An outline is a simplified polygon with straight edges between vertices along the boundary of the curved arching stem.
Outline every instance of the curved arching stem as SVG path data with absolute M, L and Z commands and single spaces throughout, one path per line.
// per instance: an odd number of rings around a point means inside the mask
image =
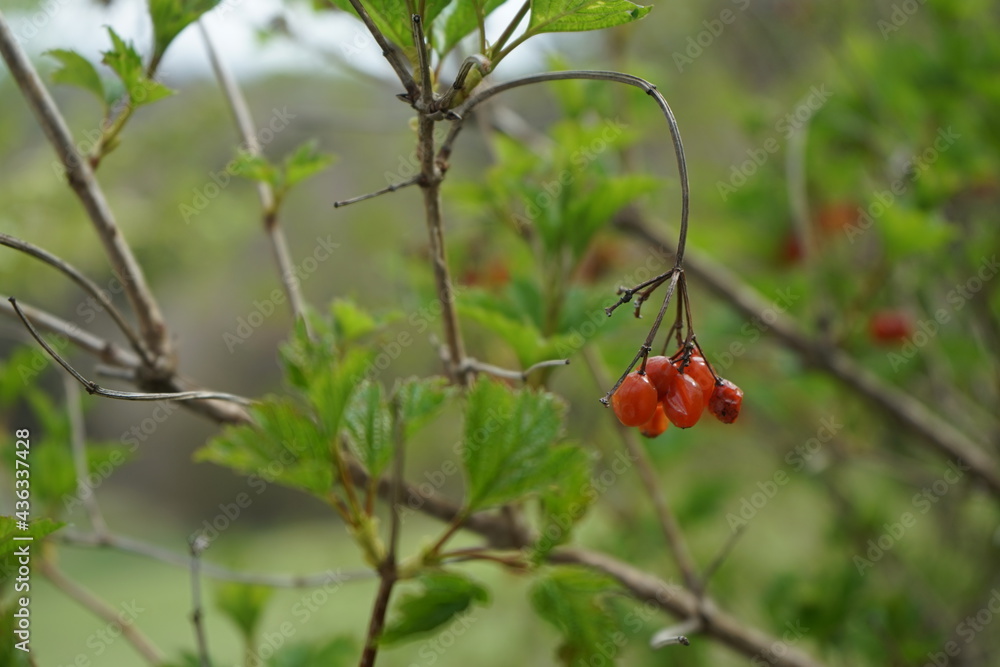
M 453 142 L 462 128 L 464 116 L 476 106 L 501 93 L 519 87 L 560 80 L 601 80 L 619 83 L 639 88 L 654 99 L 666 118 L 670 132 L 677 163 L 678 174 L 681 188 L 681 211 L 680 228 L 674 267 L 676 270 L 681 267 L 685 250 L 689 215 L 689 187 L 685 155 L 678 125 L 671 107 L 655 85 L 639 77 L 615 71 L 587 70 L 569 70 L 567 71 L 537 74 L 502 83 L 473 94 L 463 103 L 452 111 L 460 118 L 453 125 L 439 151 L 439 161 L 446 163 L 451 151 Z

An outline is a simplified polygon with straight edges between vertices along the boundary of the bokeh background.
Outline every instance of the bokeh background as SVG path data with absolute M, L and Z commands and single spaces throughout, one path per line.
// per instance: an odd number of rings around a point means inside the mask
M 536 37 L 497 71 L 497 81 L 550 68 L 624 69 L 655 82 L 675 109 L 685 139 L 692 186 L 691 252 L 725 267 L 825 347 L 839 348 L 975 441 L 997 465 L 1000 428 L 1000 292 L 997 288 L 1000 73 L 997 4 L 981 0 L 848 2 L 715 0 L 702 3 L 661 2 L 643 21 L 607 32 Z M 647 445 L 701 567 L 715 559 L 741 516 L 747 528 L 710 584 L 716 600 L 743 620 L 789 640 L 828 665 L 991 665 L 1000 662 L 1000 533 L 996 497 L 967 475 L 942 485 L 950 461 L 845 383 L 835 381 L 771 336 L 768 312 L 746 319 L 692 278 L 691 293 L 700 342 L 712 361 L 745 390 L 744 414 L 733 427 L 711 422 L 689 431 L 672 430 Z M 332 167 L 292 192 L 281 217 L 298 264 L 326 240 L 338 247 L 302 281 L 309 302 L 321 308 L 335 297 L 350 297 L 374 311 L 400 313 L 384 337 L 386 345 L 431 303 L 425 229 L 415 189 L 335 210 L 332 202 L 383 187 L 405 166 L 415 144 L 409 113 L 376 47 L 353 18 L 300 3 L 244 0 L 210 12 L 204 20 L 244 88 L 258 127 L 281 111 L 291 120 L 264 148 L 277 159 L 311 137 L 337 158 Z M 281 305 L 235 347 L 226 339 L 278 287 L 253 183 L 234 178 L 193 217 L 182 214 L 233 156 L 238 139 L 196 31 L 189 29 L 169 51 L 159 77 L 179 94 L 140 111 L 100 170 L 99 179 L 165 310 L 177 343 L 182 371 L 207 387 L 252 396 L 283 391 L 276 350 L 292 323 Z M 652 174 L 662 187 L 636 200 L 636 209 L 659 235 L 674 237 L 678 192 L 667 128 L 642 92 L 603 84 L 569 84 L 512 93 L 469 125 L 455 151 L 444 194 L 452 273 L 468 290 L 501 293 L 512 280 L 543 280 L 543 269 L 481 192 L 498 155 L 494 134 L 511 133 L 543 152 L 559 118 L 621 119 L 629 140 L 599 158 L 604 169 Z M 139 448 L 96 491 L 113 531 L 178 551 L 248 485 L 245 479 L 191 456 L 218 427 L 182 409 L 149 428 L 153 407 L 84 397 L 88 438 L 124 444 L 131 428 L 146 425 Z M 54 155 L 5 69 L 0 75 L 0 230 L 42 245 L 108 286 L 111 275 L 92 228 L 54 167 Z M 223 532 L 205 558 L 243 570 L 296 573 L 361 567 L 360 556 L 329 509 L 302 494 L 271 485 Z M 136 623 L 170 656 L 193 647 L 186 570 L 122 552 L 59 545 L 60 569 L 111 604 L 141 607 Z M 447 650 L 425 655 L 419 642 L 384 651 L 381 665 L 553 665 L 558 635 L 530 612 L 526 579 L 476 565 L 469 570 L 492 586 L 494 601 Z M 146 48 L 152 32 L 141 3 L 5 1 L 3 11 L 43 73 L 55 67 L 45 50 L 72 47 L 95 61 L 108 44 L 104 24 Z M 139 660 L 126 641 L 94 639 L 105 625 L 36 575 L 32 609 L 38 665 L 133 665 Z M 676 580 L 650 505 L 632 475 L 612 485 L 582 524 L 579 541 Z M 292 611 L 311 591 L 276 591 L 261 625 L 264 631 L 292 620 L 299 640 L 363 634 L 375 585 L 371 580 L 346 584 L 303 623 Z M 79 291 L 49 268 L 6 248 L 0 255 L 0 290 L 113 338 L 107 318 L 89 315 Z M 569 434 L 611 457 L 621 445 L 580 355 L 550 379 L 569 404 Z M 585 295 L 603 299 L 653 256 L 650 246 L 607 225 L 573 279 Z M 648 650 L 647 637 L 670 619 L 651 615 L 624 648 L 621 665 L 739 665 L 750 660 L 700 638 L 690 649 Z M 621 312 L 592 339 L 611 372 L 623 369 L 646 333 L 646 325 Z M 458 411 L 441 417 L 409 455 L 409 477 L 416 482 L 438 466 L 458 434 Z M 384 371 L 384 380 L 439 372 L 434 323 Z M 220 664 L 240 664 L 238 632 L 212 605 L 215 584 L 207 583 L 207 629 Z M 53 94 L 80 139 L 98 124 L 98 106 L 82 92 L 54 85 Z M 486 329 L 466 321 L 470 353 L 494 364 L 516 366 L 513 351 Z M 8 397 L 3 428 L 39 427 L 30 405 Z M 0 320 L 0 349 L 7 360 L 27 339 L 18 322 Z M 412 551 L 438 529 L 417 515 L 405 524 L 404 543 Z M 35 379 L 58 405 L 65 400 L 63 377 L 50 368 Z M 516 10 L 508 2 L 489 23 L 494 34 Z M 884 538 L 907 511 L 916 519 L 898 537 Z M 761 506 L 747 510 L 781 473 L 784 480 Z M 92 377 L 94 361 L 77 353 L 78 367 Z M 460 498 L 458 474 L 441 491 Z M 86 517 L 77 507 L 69 521 L 86 530 Z M 0 480 L 8 510 L 12 476 Z

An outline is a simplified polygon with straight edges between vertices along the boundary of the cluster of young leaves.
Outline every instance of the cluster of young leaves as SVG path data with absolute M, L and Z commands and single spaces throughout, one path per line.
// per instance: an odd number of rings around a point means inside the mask
M 287 194 L 292 187 L 327 168 L 334 160 L 334 156 L 318 151 L 316 140 L 309 140 L 301 145 L 279 165 L 269 161 L 266 157 L 245 151 L 239 152 L 232 165 L 233 172 L 248 179 L 268 184 L 272 188 L 274 195 L 273 209 L 269 213 L 276 212 Z
M 94 144 L 91 159 L 96 161 L 115 148 L 118 141 L 118 134 L 135 109 L 155 102 L 172 95 L 173 91 L 154 79 L 157 67 L 168 47 L 184 29 L 217 4 L 219 0 L 148 0 L 154 35 L 153 50 L 146 64 L 132 43 L 119 36 L 111 27 L 106 28 L 113 48 L 102 53 L 102 61 L 117 77 L 111 80 L 105 78 L 94 63 L 76 51 L 61 49 L 50 50 L 46 53 L 60 63 L 52 75 L 53 82 L 79 87 L 91 93 L 97 98 L 102 107 L 101 141 Z
M 480 51 L 490 63 L 496 64 L 514 48 L 529 38 L 543 33 L 587 31 L 613 27 L 643 18 L 652 9 L 626 0 L 536 0 L 524 3 L 524 7 L 515 20 L 519 23 L 527 11 L 528 21 L 524 32 L 510 43 L 506 42 L 516 25 L 511 26 L 504 37 L 498 37 L 496 43 L 488 44 L 485 29 L 486 18 L 503 4 L 505 0 L 428 0 L 424 5 L 422 17 L 430 48 L 443 60 L 464 38 L 478 32 Z M 415 3 L 404 3 L 391 0 L 362 0 L 363 5 L 379 30 L 405 54 L 415 69 L 418 57 L 414 46 L 411 19 Z M 330 0 L 340 9 L 355 13 L 350 0 Z

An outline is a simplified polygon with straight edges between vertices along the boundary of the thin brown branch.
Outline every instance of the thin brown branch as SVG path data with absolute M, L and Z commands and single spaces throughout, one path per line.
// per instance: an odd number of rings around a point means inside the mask
M 682 532 L 644 447 L 638 442 L 635 429 L 627 428 L 614 419 L 620 437 L 629 453 L 629 457 L 634 461 L 642 484 L 653 505 L 664 538 L 681 574 L 687 589 L 699 596 L 703 587 L 697 573 L 697 568 Z M 589 345 L 583 347 L 583 353 L 586 364 L 597 386 L 604 387 L 611 383 L 604 365 L 593 348 Z
M 1000 497 L 1000 471 L 984 445 L 977 443 L 910 394 L 884 380 L 843 350 L 812 340 L 790 316 L 776 313 L 766 332 L 800 357 L 803 362 L 830 375 L 852 392 L 865 398 L 866 402 L 897 421 L 943 455 L 968 465 L 973 476 L 981 480 L 994 496 Z M 714 294 L 747 318 L 757 318 L 764 312 L 775 312 L 770 303 L 728 269 L 703 256 L 696 254 L 688 258 L 686 270 Z M 673 252 L 674 246 L 668 239 L 658 234 L 634 215 L 618 217 L 615 224 L 621 229 L 666 252 Z
M 19 307 L 39 329 L 63 338 L 83 350 L 95 356 L 106 364 L 122 368 L 135 369 L 143 362 L 131 351 L 84 330 L 75 324 L 57 317 L 45 311 L 18 302 Z M 0 312 L 17 319 L 17 313 L 6 295 L 0 295 Z
M 77 484 L 77 495 L 81 500 L 89 518 L 93 530 L 98 533 L 106 533 L 108 529 L 99 505 L 92 489 L 87 486 L 89 471 L 87 459 L 85 436 L 85 427 L 79 387 L 69 376 L 63 376 L 65 390 L 67 397 L 67 407 L 70 424 L 70 441 Z
M 105 309 L 129 341 L 134 351 L 147 363 L 151 362 L 139 336 L 113 303 L 107 293 L 78 269 L 64 260 L 40 247 L 4 233 L 0 233 L 0 244 L 23 252 L 55 268 L 71 279 L 75 283 L 100 302 L 100 306 Z
M 222 392 L 198 391 L 154 393 L 120 391 L 103 388 L 96 383 L 87 379 L 54 350 L 40 335 L 20 308 L 14 297 L 10 297 L 9 301 L 15 311 L 31 334 L 47 353 L 84 386 L 88 393 L 121 400 L 146 401 L 173 400 L 177 401 L 210 399 L 230 401 L 242 405 L 250 405 L 252 401 L 244 397 Z
M 289 589 L 322 587 L 332 583 L 336 584 L 373 578 L 375 574 L 370 570 L 361 570 L 343 573 L 339 571 L 327 571 L 304 575 L 243 572 L 201 561 L 201 573 L 218 580 Z M 104 534 L 87 534 L 65 529 L 55 534 L 53 538 L 67 545 L 89 548 L 108 548 L 145 557 L 167 564 L 185 568 L 191 568 L 191 556 L 127 537 L 108 532 Z
M 159 307 L 147 283 L 142 270 L 115 219 L 88 160 L 81 156 L 75 146 L 72 135 L 62 116 L 3 15 L 0 12 L 0 51 L 18 85 L 66 171 L 68 182 L 83 205 L 103 244 L 116 277 L 120 280 L 139 323 L 142 335 L 150 352 L 158 357 L 156 367 L 167 377 L 174 364 L 171 339 Z
M 263 225 L 270 241 L 282 284 L 295 319 L 300 320 L 308 327 L 304 317 L 305 303 L 301 290 L 301 285 L 294 268 L 283 228 L 279 222 L 277 201 L 271 185 L 263 181 L 257 181 L 257 188 L 263 214 Z M 219 82 L 232 114 L 239 134 L 248 153 L 254 156 L 260 156 L 262 152 L 248 104 L 236 80 L 220 56 L 203 21 L 199 20 L 198 26 L 215 75 Z
M 569 365 L 570 359 L 561 359 L 547 360 L 536 363 L 521 371 L 507 369 L 480 361 L 471 357 L 467 357 L 460 365 L 460 369 L 464 372 L 469 371 L 480 373 L 485 373 L 497 377 L 506 379 L 526 381 L 531 373 L 544 368 Z
M 424 200 L 426 222 L 438 300 L 441 307 L 445 337 L 449 358 L 445 370 L 449 378 L 461 385 L 466 385 L 468 374 L 460 369 L 461 361 L 466 358 L 455 302 L 455 296 L 447 262 L 440 202 L 440 184 L 442 176 L 435 160 L 434 147 L 434 120 L 421 113 L 418 122 L 418 153 L 421 163 L 421 188 Z
M 207 541 L 201 535 L 190 540 L 190 566 L 192 605 L 191 619 L 195 633 L 200 667 L 211 667 L 209 654 L 207 638 L 204 625 L 201 590 L 200 570 L 201 554 L 207 546 Z
M 88 590 L 67 577 L 47 558 L 42 558 L 39 570 L 53 585 L 103 621 L 119 627 L 122 635 L 143 658 L 147 662 L 155 667 L 162 664 L 165 658 L 159 649 L 140 631 L 135 623 L 123 623 L 120 619 L 120 610 L 113 608 Z
M 384 194 L 391 193 L 409 186 L 419 183 L 420 177 L 416 176 L 399 183 L 392 184 L 379 190 L 344 200 L 335 201 L 333 205 L 337 208 L 349 205 L 377 197 Z
M 350 0 L 352 6 L 381 49 L 384 57 L 393 69 L 405 89 L 410 102 L 415 102 L 419 96 L 419 91 L 416 83 L 403 61 L 397 48 L 385 38 L 359 0 Z

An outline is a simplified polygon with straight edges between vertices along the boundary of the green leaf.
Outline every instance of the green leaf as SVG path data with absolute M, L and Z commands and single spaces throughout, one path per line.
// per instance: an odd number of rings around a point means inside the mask
M 251 180 L 267 183 L 274 189 L 280 189 L 282 176 L 278 169 L 265 158 L 242 150 L 232 162 L 232 170 L 235 174 Z
M 149 9 L 153 25 L 154 39 L 154 50 L 153 61 L 158 62 L 174 39 L 189 25 L 218 4 L 219 0 L 149 0 Z
M 607 645 L 618 630 L 618 623 L 608 606 L 609 597 L 622 589 L 609 577 L 581 567 L 561 567 L 553 569 L 539 579 L 532 588 L 530 598 L 536 613 L 559 630 L 564 642 L 558 652 L 561 663 L 570 667 L 588 667 L 599 657 L 601 664 L 614 664 L 613 657 L 609 660 Z
M 33 549 L 37 548 L 40 541 L 66 524 L 57 522 L 49 518 L 42 518 L 30 520 L 27 530 L 21 530 L 17 526 L 19 520 L 12 516 L 0 516 L 0 559 L 6 559 L 16 550 L 25 544 L 31 544 Z M 14 537 L 33 537 L 32 541 L 13 540 Z M 0 567 L 0 571 L 8 571 L 8 564 L 5 560 Z
M 218 585 L 216 592 L 216 605 L 219 610 L 236 625 L 240 632 L 244 643 L 251 644 L 257 635 L 257 629 L 266 606 L 273 594 L 274 589 L 270 587 L 239 582 L 225 582 Z
M 271 397 L 249 409 L 255 424 L 230 426 L 195 453 L 195 461 L 210 461 L 229 467 L 243 474 L 255 474 L 267 480 L 303 489 L 323 498 L 332 487 L 334 460 L 329 449 L 333 444 L 328 436 L 322 432 L 312 416 L 300 406 L 290 400 Z
M 552 394 L 524 389 L 514 391 L 505 385 L 488 379 L 480 379 L 468 393 L 463 443 L 463 461 L 468 479 L 466 509 L 472 511 L 508 503 L 545 489 L 561 475 L 562 468 L 575 456 L 573 446 L 554 446 L 561 434 L 564 404 Z
M 330 309 L 338 338 L 346 342 L 355 341 L 377 329 L 380 324 L 371 314 L 361 308 L 352 301 L 344 299 L 335 299 L 331 304 Z
M 440 571 L 420 575 L 417 580 L 423 588 L 422 593 L 407 593 L 400 598 L 396 605 L 394 618 L 389 622 L 380 639 L 381 644 L 390 644 L 417 638 L 439 628 L 470 608 L 474 604 L 488 604 L 490 595 L 487 590 L 469 578 L 456 573 Z
M 269 667 L 344 667 L 353 666 L 357 662 L 356 657 L 358 652 L 353 639 L 346 637 L 338 637 L 324 643 L 312 644 L 294 644 L 280 650 L 268 663 Z
M 342 418 L 352 394 L 356 389 L 369 364 L 370 355 L 366 350 L 352 349 L 340 359 L 330 365 L 316 369 L 316 373 L 310 381 L 306 391 L 311 404 L 326 437 L 335 438 L 340 432 Z
M 284 189 L 288 189 L 300 182 L 320 172 L 332 163 L 335 158 L 331 155 L 322 153 L 317 150 L 317 143 L 314 139 L 298 147 L 294 153 L 285 160 L 284 169 Z
M 558 356 L 557 351 L 566 347 L 569 340 L 562 336 L 545 338 L 533 323 L 517 320 L 495 309 L 483 307 L 461 301 L 457 307 L 461 316 L 474 321 L 501 337 L 514 351 L 522 368 L 526 368 L 535 363 Z
M 548 32 L 597 30 L 624 24 L 643 18 L 652 8 L 648 6 L 641 6 L 626 0 L 532 0 L 528 31 L 533 34 Z
M 356 391 L 347 410 L 345 419 L 348 441 L 358 458 L 368 471 L 372 478 L 378 478 L 392 458 L 393 447 L 392 436 L 392 418 L 380 384 L 376 382 L 364 381 Z
M 503 4 L 505 0 L 459 0 L 446 18 L 439 42 L 436 46 L 439 54 L 443 55 L 448 53 L 465 37 L 477 29 L 487 16 Z
M 173 94 L 173 91 L 158 82 L 147 77 L 140 57 L 131 44 L 124 41 L 112 28 L 108 27 L 108 33 L 111 38 L 113 47 L 110 51 L 102 52 L 102 62 L 113 70 L 123 83 L 131 105 L 136 107 L 152 103 Z
M 106 112 L 108 107 L 104 85 L 102 80 L 96 68 L 91 62 L 75 51 L 69 50 L 56 49 L 44 53 L 59 61 L 61 67 L 52 73 L 52 82 L 76 86 L 93 93 L 98 99 Z
M 400 411 L 404 426 L 405 437 L 409 438 L 440 412 L 446 402 L 454 393 L 453 389 L 448 383 L 446 379 L 441 377 L 423 378 L 410 378 L 397 383 L 394 393 L 400 405 Z
M 567 448 L 567 453 L 559 477 L 550 481 L 549 485 L 540 491 L 540 507 L 542 518 L 539 541 L 534 545 L 536 557 L 539 561 L 552 549 L 567 542 L 572 535 L 572 529 L 585 515 L 590 505 L 597 497 L 591 478 L 591 458 L 585 450 L 578 448 Z

